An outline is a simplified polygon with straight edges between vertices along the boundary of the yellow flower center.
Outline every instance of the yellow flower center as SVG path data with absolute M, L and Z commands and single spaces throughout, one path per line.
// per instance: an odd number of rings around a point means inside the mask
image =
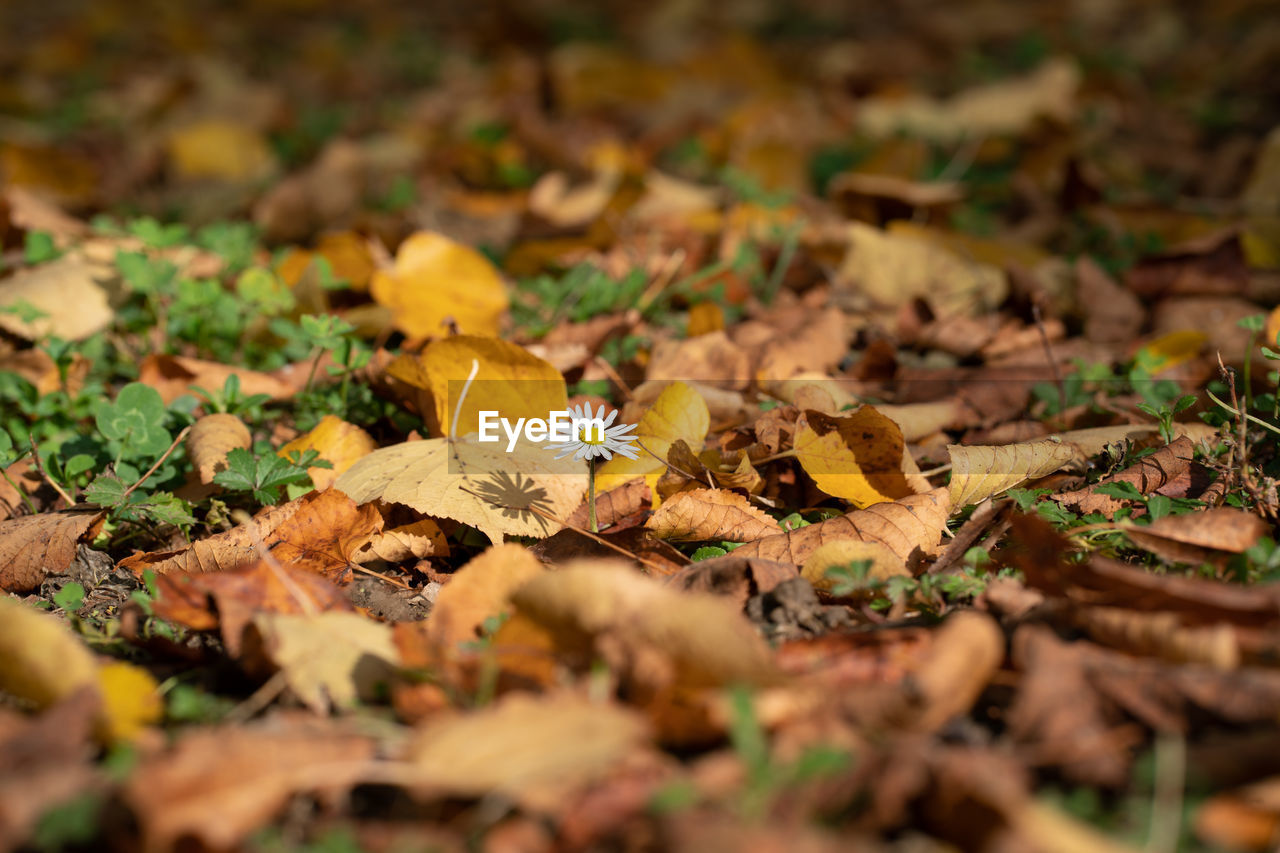
M 606 435 L 603 427 L 599 426 L 585 426 L 580 428 L 577 440 L 582 443 L 590 445 L 603 445 L 606 441 Z

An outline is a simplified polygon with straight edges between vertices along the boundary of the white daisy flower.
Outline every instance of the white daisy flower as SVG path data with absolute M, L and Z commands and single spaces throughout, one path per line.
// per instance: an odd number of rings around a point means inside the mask
M 545 449 L 560 451 L 555 459 L 560 459 L 572 454 L 576 460 L 592 460 L 598 456 L 609 461 L 614 453 L 632 459 L 638 458 L 637 449 L 631 444 L 637 437 L 628 433 L 635 429 L 635 424 L 622 424 L 611 426 L 619 414 L 616 409 L 605 418 L 605 407 L 602 403 L 597 414 L 593 414 L 589 402 L 579 407 L 570 407 L 568 411 L 572 424 L 571 429 L 575 432 L 570 441 L 549 446 Z

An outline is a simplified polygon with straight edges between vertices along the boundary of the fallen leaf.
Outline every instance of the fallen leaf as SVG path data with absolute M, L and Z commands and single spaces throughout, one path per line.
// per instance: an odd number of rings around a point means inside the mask
M 123 784 L 122 799 L 137 818 L 143 853 L 161 853 L 182 845 L 182 839 L 197 839 L 209 849 L 235 849 L 284 807 L 291 797 L 302 792 L 338 793 L 355 784 L 375 754 L 373 739 L 346 731 L 336 725 L 294 721 L 294 725 L 227 725 L 185 732 L 170 749 L 144 757 Z
M 1242 553 L 1256 543 L 1269 529 L 1265 521 L 1251 513 L 1229 507 L 1220 507 L 1202 511 L 1161 518 L 1144 527 L 1126 526 L 1123 532 L 1136 544 L 1168 560 L 1196 564 L 1207 562 L 1223 565 L 1230 554 Z
M 950 505 L 947 490 L 936 489 L 929 492 L 909 496 L 894 502 L 881 503 L 779 535 L 770 536 L 741 546 L 733 553 L 743 556 L 756 556 L 802 565 L 822 544 L 843 539 L 882 543 L 897 557 L 910 565 L 920 557 L 934 553 L 942 535 Z
M 443 794 L 478 798 L 498 795 L 512 798 L 531 810 L 549 810 L 570 790 L 597 779 L 648 739 L 648 727 L 641 715 L 611 703 L 594 702 L 569 694 L 534 696 L 514 694 L 487 708 L 430 722 L 417 733 L 407 752 L 407 759 L 417 768 L 417 782 Z
M 1035 441 L 1001 446 L 970 446 L 948 445 L 952 468 L 950 487 L 951 505 L 957 510 L 1003 492 L 1025 481 L 1048 475 L 1076 459 L 1076 451 L 1057 437 Z
M 228 377 L 235 375 L 239 381 L 242 395 L 265 394 L 276 401 L 290 397 L 297 391 L 293 385 L 269 374 L 221 363 L 180 356 L 153 354 L 143 359 L 139 366 L 139 380 L 159 391 L 166 405 L 185 394 L 191 394 L 192 385 L 210 392 L 221 391 Z
M 167 140 L 167 151 L 175 176 L 184 180 L 217 180 L 233 182 L 246 182 L 269 176 L 276 168 L 275 158 L 267 141 L 256 129 L 234 120 L 208 119 L 195 122 L 174 130 Z
M 1194 444 L 1188 437 L 1184 436 L 1152 454 L 1139 459 L 1132 465 L 1102 480 L 1090 487 L 1056 494 L 1054 500 L 1083 514 L 1099 512 L 1109 516 L 1125 505 L 1124 501 L 1099 492 L 1098 486 L 1121 482 L 1131 484 L 1144 495 L 1151 494 L 1186 471 L 1193 458 Z
M 94 540 L 106 514 L 96 510 L 70 510 L 56 513 L 49 512 L 0 521 L 0 588 L 12 592 L 27 592 L 38 587 L 48 573 L 63 573 L 75 560 L 79 545 Z
M 799 574 L 795 565 L 754 557 L 743 557 L 730 553 L 722 556 L 696 562 L 668 577 L 666 582 L 671 587 L 697 592 L 706 592 L 730 599 L 740 607 L 745 607 L 749 598 L 753 595 L 771 591 L 783 582 L 794 579 Z
M 0 308 L 12 308 L 24 303 L 40 312 L 40 316 L 30 321 L 22 320 L 20 314 L 0 311 L 0 329 L 27 340 L 38 340 L 50 335 L 73 341 L 82 340 L 108 327 L 114 318 L 114 312 L 109 305 L 107 292 L 95 281 L 93 265 L 71 255 L 33 267 L 20 269 L 8 276 L 0 279 Z
M 193 426 L 186 440 L 187 451 L 200 482 L 206 485 L 211 484 L 216 473 L 227 468 L 226 456 L 232 450 L 238 448 L 249 449 L 252 445 L 252 437 L 248 428 L 240 418 L 230 414 L 216 413 L 199 418 Z
M 282 446 L 277 453 L 284 458 L 290 453 L 317 450 L 320 458 L 331 463 L 333 468 L 309 467 L 308 472 L 315 487 L 320 490 L 328 489 L 354 462 L 377 448 L 376 442 L 366 431 L 333 415 L 325 415 L 312 430 Z
M 913 721 L 915 728 L 934 731 L 955 716 L 968 711 L 999 668 L 1004 659 L 1005 643 L 1003 632 L 991 616 L 971 610 L 960 610 L 952 614 L 942 625 L 924 660 L 909 675 L 912 694 L 918 698 L 920 708 Z
M 912 457 L 905 450 L 905 443 L 897 424 L 870 406 L 863 406 L 850 415 L 832 417 L 815 410 L 806 410 L 797 422 L 794 448 L 801 465 L 818 487 L 828 494 L 845 499 L 860 508 L 930 490 L 929 484 L 919 473 Z
M 587 486 L 585 472 L 571 459 L 557 460 L 541 446 L 524 442 L 509 455 L 501 444 L 478 444 L 470 440 L 451 441 L 443 438 L 404 443 L 376 450 L 356 462 L 334 484 L 361 505 L 376 500 L 403 504 L 435 518 L 450 518 L 474 526 L 497 544 L 507 535 L 545 537 L 562 528 L 561 522 L 580 502 Z
M 553 412 L 566 411 L 568 403 L 564 377 L 552 365 L 515 344 L 495 338 L 472 335 L 457 335 L 431 342 L 418 356 L 401 356 L 387 368 L 390 375 L 426 393 L 418 407 L 433 434 L 443 437 L 463 437 L 481 430 L 480 412 L 494 412 L 514 424 L 519 418 L 547 420 Z M 506 446 L 507 439 L 500 427 L 497 431 L 500 445 Z M 473 365 L 477 368 L 474 377 L 468 385 Z
M 555 171 L 545 173 L 530 190 L 528 198 L 529 211 L 557 227 L 568 228 L 583 226 L 597 219 L 605 209 L 623 177 L 617 169 L 600 169 L 590 179 L 581 185 L 571 187 L 568 176 L 562 172 Z
M 369 538 L 351 557 L 353 563 L 362 564 L 377 559 L 392 563 L 404 562 L 412 558 L 421 559 L 431 556 L 446 557 L 450 552 L 448 541 L 437 523 L 429 519 L 422 520 L 386 530 Z
M 673 685 L 691 687 L 770 683 L 776 677 L 769 650 L 742 614 L 732 604 L 719 597 L 671 589 L 620 564 L 602 561 L 572 565 L 537 576 L 511 594 L 517 611 L 547 629 L 555 639 L 559 658 L 586 667 L 601 658 L 630 683 L 653 690 Z
M 681 340 L 664 340 L 654 346 L 646 371 L 646 380 L 689 380 L 715 383 L 719 387 L 737 390 L 745 390 L 751 379 L 750 359 L 746 351 L 731 341 L 723 331 L 714 331 Z
M 833 577 L 829 574 L 832 569 L 847 569 L 854 563 L 865 561 L 871 562 L 863 577 L 872 581 L 885 581 L 892 577 L 911 577 L 910 573 L 901 557 L 879 542 L 845 539 L 828 542 L 815 549 L 806 559 L 801 569 L 801 575 L 817 589 L 831 594 L 840 582 L 840 578 Z
M 279 669 L 293 694 L 316 713 L 327 714 L 332 707 L 351 708 L 358 700 L 375 701 L 391 678 L 399 661 L 390 626 L 355 613 L 327 612 L 304 614 L 261 612 L 253 616 L 250 631 L 246 633 L 243 663 L 253 670 Z
M 690 448 L 701 449 L 710 425 L 710 413 L 704 400 L 692 387 L 682 382 L 673 382 L 662 390 L 649 409 L 641 416 L 634 433 L 647 452 L 643 448 L 635 459 L 617 456 L 605 463 L 597 472 L 596 487 L 602 491 L 609 490 L 637 477 L 644 476 L 651 490 L 655 489 L 657 479 L 666 468 L 664 462 L 674 441 L 683 440 Z
M 400 246 L 392 270 L 375 272 L 370 284 L 370 294 L 376 302 L 391 309 L 394 327 L 416 339 L 440 336 L 446 332 L 446 322 L 451 322 L 467 335 L 497 335 L 500 330 L 500 320 L 509 303 L 505 286 L 499 273 L 483 255 L 438 233 L 421 231 L 408 237 Z
M 486 620 L 509 612 L 511 594 L 526 582 L 544 572 L 543 564 L 521 545 L 506 544 L 491 547 L 467 563 L 452 575 L 449 583 L 440 591 L 427 626 L 427 638 L 434 650 L 437 660 L 446 660 L 458 654 L 460 644 L 477 640 L 481 628 Z
M 777 521 L 758 508 L 752 506 L 746 498 L 738 493 L 716 489 L 700 489 L 677 494 L 662 505 L 644 525 L 656 535 L 664 539 L 687 540 L 726 540 L 740 542 L 749 542 L 781 531 Z

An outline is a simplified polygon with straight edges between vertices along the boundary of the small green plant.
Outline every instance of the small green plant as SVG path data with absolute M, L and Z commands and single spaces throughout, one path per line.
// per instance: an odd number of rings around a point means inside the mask
M 52 236 L 46 232 L 37 230 L 27 232 L 24 238 L 24 248 L 23 257 L 25 264 L 34 265 L 54 260 L 62 255 L 61 251 L 57 248 Z
M 1197 401 L 1196 395 L 1189 394 L 1180 397 L 1172 403 L 1166 403 L 1158 406 L 1145 402 L 1136 404 L 1138 409 L 1151 416 L 1157 421 L 1160 437 L 1165 444 L 1171 443 L 1175 439 L 1174 422 L 1176 415 L 1195 405 Z
M 582 263 L 571 268 L 561 276 L 543 275 L 522 279 L 517 284 L 517 293 L 512 305 L 512 318 L 533 337 L 542 337 L 562 321 L 584 322 L 596 316 L 613 313 L 636 304 L 645 288 L 646 277 L 642 269 L 634 269 L 618 282 L 592 264 Z
M 319 452 L 311 448 L 300 453 L 293 451 L 286 458 L 272 452 L 256 457 L 248 449 L 236 448 L 227 454 L 227 468 L 214 475 L 214 483 L 234 492 L 248 492 L 256 503 L 273 505 L 279 501 L 282 488 L 303 486 L 310 483 L 308 467 L 332 467 L 331 463 L 319 459 Z

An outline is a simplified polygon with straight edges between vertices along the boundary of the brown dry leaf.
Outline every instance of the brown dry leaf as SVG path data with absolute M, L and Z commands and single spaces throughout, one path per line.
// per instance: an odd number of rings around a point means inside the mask
M 0 522 L 0 590 L 24 593 L 39 587 L 47 574 L 64 572 L 76 558 L 78 545 L 94 540 L 105 516 L 104 512 L 93 510 L 70 510 L 61 512 L 24 516 Z
M 431 342 L 418 356 L 401 356 L 387 368 L 389 375 L 425 393 L 416 403 L 434 436 L 463 437 L 480 430 L 480 412 L 495 411 L 513 423 L 520 418 L 547 420 L 552 412 L 566 410 L 567 392 L 563 376 L 555 367 L 516 344 L 495 338 L 472 335 L 456 335 Z M 459 401 L 474 366 L 475 374 L 459 407 Z M 496 426 L 499 443 L 505 448 L 508 440 Z
M 644 525 L 656 535 L 664 539 L 688 540 L 723 540 L 748 542 L 781 532 L 778 522 L 763 511 L 751 505 L 747 498 L 737 493 L 718 489 L 700 489 L 679 493 L 662 505 Z
M 1097 487 L 1105 484 L 1123 482 L 1133 485 L 1145 496 L 1156 491 L 1185 472 L 1192 461 L 1194 446 L 1190 438 L 1183 436 L 1167 446 L 1148 456 L 1142 458 L 1127 468 L 1101 480 L 1092 487 L 1056 494 L 1054 500 L 1083 514 L 1098 512 L 1109 516 L 1125 505 L 1124 501 L 1098 492 Z
M 268 551 L 280 562 L 291 563 L 336 579 L 348 573 L 354 552 L 375 532 L 381 529 L 382 519 L 374 507 L 359 507 L 341 491 L 329 489 L 323 492 L 311 492 L 282 506 L 265 508 L 250 521 L 229 531 L 196 541 L 185 549 L 137 554 L 120 561 L 120 566 L 139 574 L 148 569 L 160 574 L 173 571 L 206 572 L 223 571 L 254 562 Z
M 936 730 L 953 717 L 968 711 L 1002 663 L 1005 651 L 1005 638 L 997 623 L 990 616 L 971 610 L 962 610 L 954 613 L 944 622 L 922 663 L 909 674 L 913 692 L 921 706 L 913 721 L 915 728 L 930 731 Z
M 484 709 L 430 722 L 418 732 L 406 755 L 420 776 L 416 781 L 441 794 L 479 798 L 497 795 L 513 798 L 524 807 L 537 811 L 552 810 L 570 791 L 595 780 L 647 741 L 648 727 L 642 715 L 615 704 L 595 702 L 568 693 L 539 696 L 513 694 Z
M 842 580 L 829 574 L 832 569 L 847 569 L 854 562 L 871 561 L 863 577 L 870 581 L 883 581 L 893 577 L 910 577 L 911 573 L 901 557 L 879 542 L 845 539 L 828 542 L 812 552 L 801 567 L 801 575 L 812 584 L 815 589 L 830 593 Z
M 286 399 L 297 391 L 294 385 L 269 374 L 221 363 L 179 356 L 152 354 L 143 359 L 139 366 L 139 381 L 157 389 L 166 405 L 185 394 L 191 394 L 191 385 L 212 392 L 221 390 L 229 376 L 234 375 L 239 379 L 242 395 L 266 394 L 273 400 Z
M 740 607 L 744 607 L 752 595 L 769 592 L 785 581 L 794 579 L 798 573 L 795 565 L 759 558 L 741 557 L 731 553 L 722 556 L 696 562 L 667 578 L 666 583 L 674 588 L 715 594 L 732 600 Z
M 1155 435 L 1158 431 L 1155 425 L 1127 424 L 1123 425 L 1079 429 L 1060 433 L 1055 436 L 1075 449 L 1080 459 L 1088 459 L 1103 452 L 1107 446 L 1126 441 L 1139 442 L 1146 440 Z M 1177 438 L 1186 437 L 1195 443 L 1211 441 L 1217 437 L 1219 431 L 1205 423 L 1173 423 L 1173 433 Z
M 294 720 L 292 725 L 228 725 L 185 733 L 172 748 L 142 759 L 123 786 L 122 797 L 139 822 L 142 853 L 163 853 L 179 847 L 183 839 L 197 839 L 209 849 L 233 850 L 284 807 L 294 794 L 312 791 L 338 794 L 355 783 L 376 752 L 373 739 L 348 732 L 334 724 Z
M 945 101 L 918 95 L 902 97 L 877 97 L 862 99 L 858 111 L 858 127 L 874 137 L 889 137 L 903 132 L 941 142 L 954 142 L 966 137 L 1013 135 L 1024 133 L 1042 115 L 1063 122 L 1069 121 L 1075 113 L 1075 99 L 1081 76 L 1079 68 L 1070 60 L 1053 58 L 1025 76 L 997 81 L 965 90 Z
M 801 465 L 823 492 L 847 500 L 858 509 L 930 490 L 929 484 L 920 474 L 911 455 L 905 452 L 905 443 L 897 424 L 870 406 L 864 406 L 851 414 L 834 418 L 815 410 L 806 410 L 797 422 L 794 448 Z
M 491 547 L 460 568 L 440 591 L 427 626 L 427 637 L 438 660 L 446 660 L 458 654 L 460 643 L 475 641 L 485 620 L 509 612 L 511 594 L 526 582 L 544 572 L 543 564 L 522 545 L 504 544 Z
M 354 462 L 377 448 L 377 443 L 366 431 L 333 415 L 327 415 L 310 431 L 279 448 L 278 454 L 283 457 L 292 452 L 302 452 L 313 449 L 319 452 L 319 458 L 331 463 L 333 468 L 309 467 L 307 472 L 316 488 L 322 490 L 329 488 Z
M 736 555 L 757 556 L 801 565 L 822 545 L 828 542 L 849 539 L 883 544 L 900 559 L 910 565 L 920 557 L 933 554 L 941 538 L 950 507 L 949 495 L 945 489 L 936 489 L 926 493 L 908 496 L 898 501 L 881 503 L 793 531 L 748 543 L 734 550 Z
M 1271 777 L 1240 788 L 1211 796 L 1195 811 L 1194 830 L 1197 838 L 1216 849 L 1255 851 L 1261 853 L 1274 849 L 1274 841 L 1280 831 L 1280 778 Z
M 1057 437 L 1003 446 L 970 446 L 948 445 L 952 466 L 950 489 L 952 507 L 957 510 L 1003 492 L 1025 481 L 1044 476 L 1057 470 L 1076 459 L 1076 451 Z
M 1200 664 L 1222 670 L 1236 669 L 1241 663 L 1241 650 L 1233 627 L 1225 623 L 1200 627 L 1185 627 L 1178 614 L 1170 612 L 1151 613 L 1112 607 L 1095 606 L 1076 609 L 1072 615 L 1073 624 L 1084 631 L 1096 642 L 1142 655 L 1157 657 L 1170 661 Z
M 420 231 L 408 237 L 399 247 L 393 269 L 375 273 L 370 283 L 370 293 L 374 300 L 392 311 L 393 326 L 415 339 L 444 335 L 447 330 L 446 322 L 453 322 L 464 334 L 496 336 L 500 330 L 501 319 L 510 302 L 500 272 L 479 252 L 437 233 Z
M 1117 722 L 1106 714 L 1107 708 L 1088 682 L 1081 658 L 1071 646 L 1063 642 L 1047 627 L 1040 625 L 1023 625 L 1015 633 L 1012 644 L 1012 663 L 1024 673 L 1008 716 L 1011 736 L 1015 742 L 1034 750 L 1046 760 L 1059 768 L 1070 779 L 1080 784 L 1113 786 L 1122 784 L 1129 778 L 1130 762 L 1127 750 L 1109 734 Z
M 570 458 L 558 460 L 541 445 L 522 441 L 510 455 L 500 443 L 482 445 L 468 439 L 453 441 L 444 438 L 402 443 L 377 450 L 354 463 L 334 484 L 362 505 L 375 500 L 403 504 L 435 518 L 450 518 L 474 526 L 497 544 L 507 535 L 546 537 L 560 529 L 562 519 L 578 506 L 586 489 L 585 470 Z
M 897 235 L 860 223 L 849 223 L 849 249 L 840 271 L 840 280 L 848 282 L 854 290 L 881 305 L 896 307 L 909 304 L 913 299 L 925 299 L 939 315 L 973 315 L 992 310 L 1004 299 L 1007 289 L 1004 273 L 996 267 L 964 258 L 917 235 Z
M 1125 526 L 1124 533 L 1137 545 L 1171 561 L 1196 564 L 1207 562 L 1223 565 L 1230 554 L 1239 554 L 1253 546 L 1269 529 L 1265 521 L 1252 513 L 1229 507 L 1218 507 L 1199 512 L 1164 517 L 1144 527 Z
M 329 228 L 348 219 L 358 208 L 367 186 L 369 165 L 366 151 L 358 144 L 340 137 L 329 142 L 310 167 L 284 177 L 267 190 L 253 207 L 253 218 L 273 243 L 302 240 L 319 228 Z M 319 245 L 318 250 L 333 262 L 333 257 Z M 365 290 L 368 280 L 367 275 L 363 284 L 356 284 L 358 289 Z M 342 275 L 335 263 L 334 274 Z
M 1127 344 L 1137 338 L 1146 319 L 1146 312 L 1140 300 L 1130 291 L 1120 286 L 1090 256 L 1082 255 L 1077 259 L 1074 269 L 1077 287 L 1077 298 L 1081 309 L 1085 316 L 1084 332 L 1087 339 L 1098 343 Z
M 391 563 L 396 563 L 433 556 L 444 557 L 449 555 L 450 551 L 447 539 L 437 523 L 429 519 L 422 520 L 384 531 L 371 537 L 351 555 L 351 560 L 357 564 L 363 564 L 372 560 L 381 560 Z
M 224 646 L 232 657 L 239 657 L 244 630 L 257 612 L 302 614 L 354 610 L 344 590 L 320 575 L 302 568 L 261 560 L 251 564 L 219 572 L 199 573 L 177 571 L 158 575 L 156 579 L 157 596 L 153 606 L 156 617 L 199 631 L 219 628 Z
M 654 346 L 646 371 L 646 380 L 689 380 L 713 383 L 717 386 L 737 390 L 745 390 L 751 379 L 750 359 L 746 351 L 731 341 L 723 331 L 717 331 L 681 340 L 664 340 Z
M 195 469 L 200 483 L 207 485 L 211 484 L 216 473 L 227 468 L 226 456 L 232 450 L 238 448 L 249 449 L 252 444 L 252 435 L 242 420 L 234 415 L 222 413 L 203 416 L 196 421 L 186 439 L 187 450 Z
M 623 519 L 641 512 L 648 508 L 652 502 L 652 496 L 648 484 L 642 480 L 634 480 L 612 489 L 597 494 L 596 503 L 597 522 L 601 529 L 615 525 Z M 584 501 L 567 519 L 566 524 L 584 529 L 588 523 L 588 510 Z
M 35 340 L 51 335 L 74 341 L 82 340 L 110 325 L 114 317 L 107 293 L 94 279 L 95 269 L 87 261 L 68 255 L 35 267 L 23 268 L 0 280 L 0 308 L 9 308 L 24 303 L 42 312 L 42 316 L 29 322 L 23 321 L 18 313 L 0 312 L 0 329 L 28 340 Z
M 619 171 L 612 169 L 603 169 L 596 172 L 590 180 L 583 184 L 571 187 L 567 174 L 558 171 L 546 172 L 531 188 L 528 197 L 528 207 L 530 212 L 559 228 L 570 228 L 584 226 L 598 218 L 605 209 L 617 189 L 622 177 Z
M 545 628 L 555 637 L 559 659 L 584 667 L 602 658 L 629 682 L 643 688 L 723 686 L 736 683 L 762 685 L 774 681 L 775 673 L 769 649 L 742 614 L 729 602 L 715 596 L 674 590 L 621 564 L 604 561 L 568 565 L 557 571 L 540 574 L 510 596 L 518 611 Z
M 327 714 L 333 707 L 350 708 L 359 700 L 375 701 L 390 681 L 399 663 L 399 655 L 392 638 L 391 627 L 356 613 L 330 611 L 306 614 L 259 612 L 252 617 L 250 631 L 246 632 L 243 663 L 251 669 L 262 672 L 275 668 L 282 672 L 287 685 L 300 700 L 318 714 Z
M 848 353 L 853 330 L 848 318 L 839 308 L 805 305 L 800 306 L 804 311 L 804 323 L 799 327 L 778 333 L 764 342 L 755 377 L 758 381 L 785 380 L 799 373 L 816 372 L 821 373 L 834 369 Z

